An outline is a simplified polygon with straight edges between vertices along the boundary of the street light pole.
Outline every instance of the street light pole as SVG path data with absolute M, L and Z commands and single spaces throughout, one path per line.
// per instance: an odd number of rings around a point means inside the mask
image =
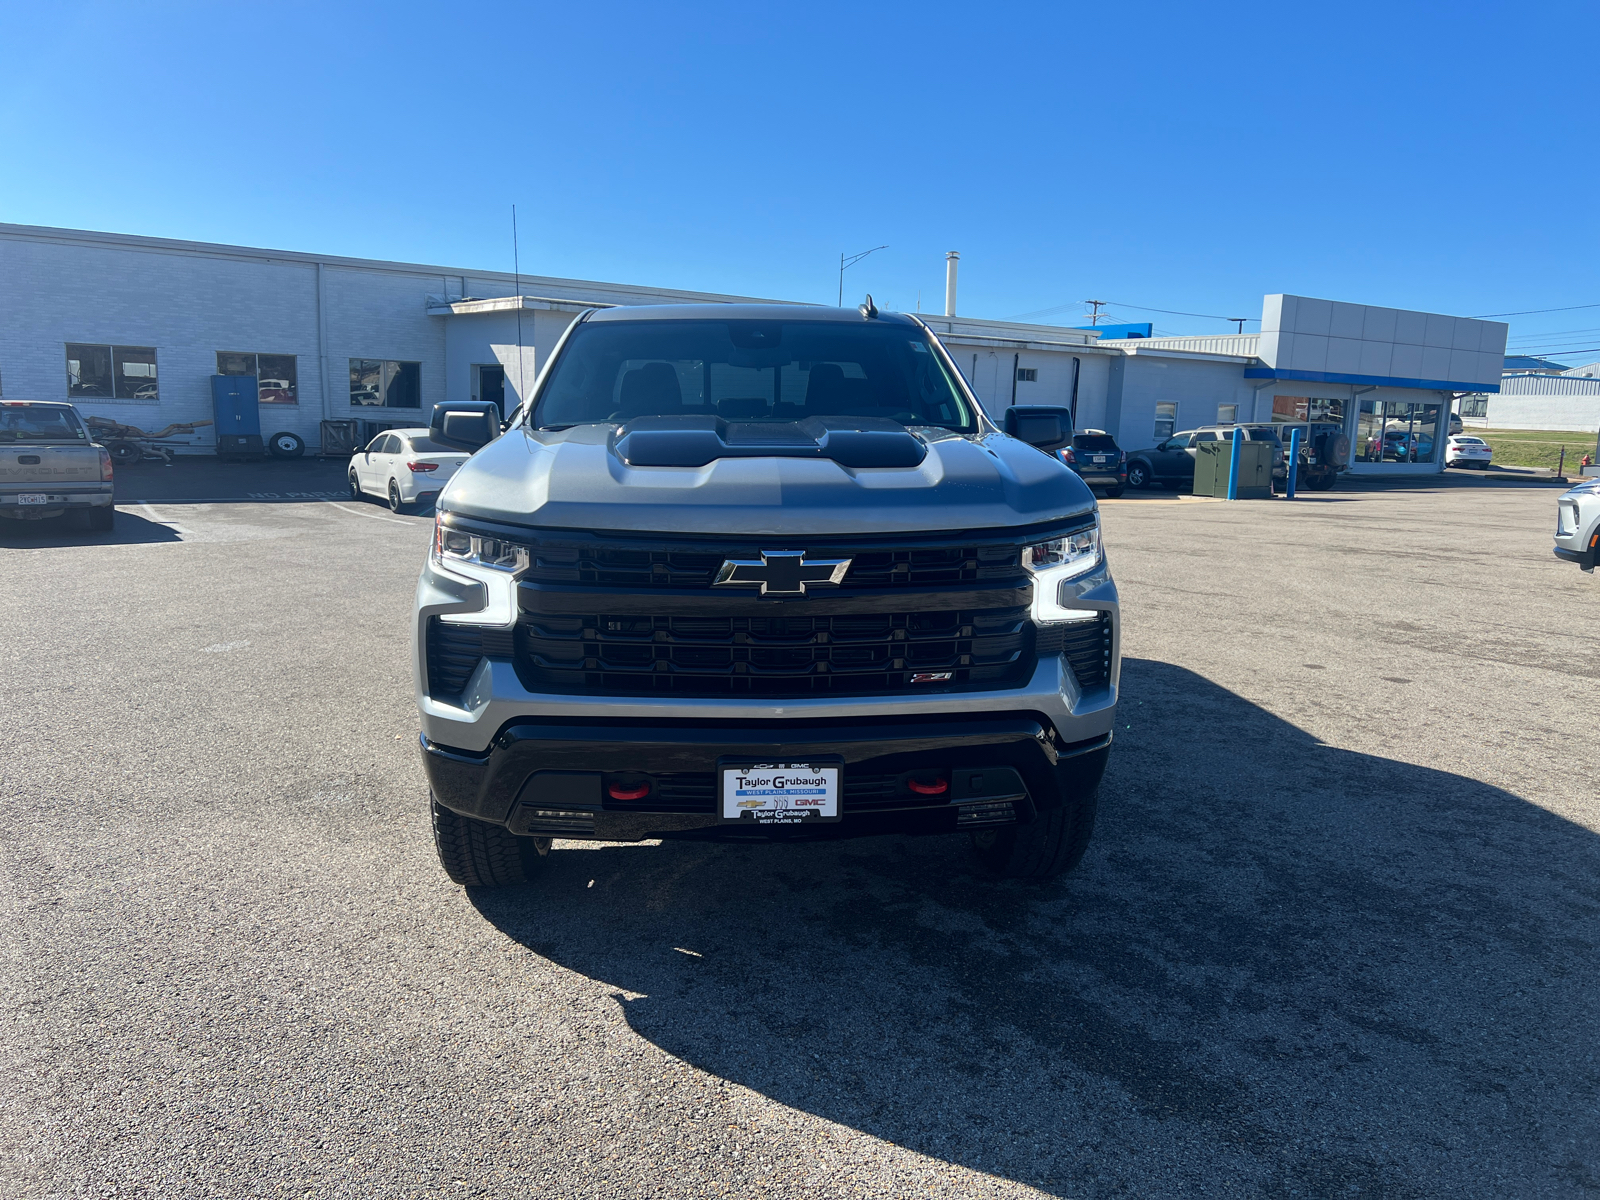
M 842 252 L 840 256 L 838 305 L 843 308 L 842 296 L 844 271 L 849 267 L 860 261 L 872 253 L 888 247 L 884 245 L 853 255 L 848 256 Z

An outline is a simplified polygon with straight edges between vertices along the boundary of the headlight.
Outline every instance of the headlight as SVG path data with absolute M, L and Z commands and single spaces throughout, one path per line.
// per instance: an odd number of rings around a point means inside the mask
M 1034 578 L 1032 617 L 1038 623 L 1091 619 L 1098 614 L 1092 610 L 1065 608 L 1060 602 L 1061 586 L 1068 581 L 1091 571 L 1102 562 L 1099 519 L 1097 515 L 1093 526 L 1087 530 L 1032 545 L 1023 550 L 1022 564 Z
M 524 569 L 529 565 L 530 555 L 528 547 L 498 539 L 484 537 L 448 527 L 436 518 L 434 549 L 435 557 L 446 565 L 465 564 L 480 566 L 502 571 L 512 572 Z

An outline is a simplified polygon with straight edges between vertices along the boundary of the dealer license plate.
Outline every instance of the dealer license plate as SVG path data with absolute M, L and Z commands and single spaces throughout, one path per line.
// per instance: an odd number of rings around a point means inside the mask
M 720 762 L 722 820 L 768 825 L 787 825 L 838 820 L 842 758 L 813 758 L 807 760 Z
M 47 494 L 37 493 L 23 493 L 18 496 L 18 503 L 21 505 L 44 505 L 48 503 L 48 498 Z

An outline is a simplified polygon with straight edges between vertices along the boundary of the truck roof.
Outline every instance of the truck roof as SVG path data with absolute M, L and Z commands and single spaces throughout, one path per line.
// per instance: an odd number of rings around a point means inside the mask
M 677 320 L 701 320 L 724 321 L 733 320 L 830 322 L 835 323 L 863 323 L 867 320 L 858 309 L 803 305 L 765 304 L 679 304 L 663 305 L 622 306 L 592 311 L 587 320 L 594 322 Z M 917 324 L 910 316 L 880 311 L 874 320 L 911 327 Z

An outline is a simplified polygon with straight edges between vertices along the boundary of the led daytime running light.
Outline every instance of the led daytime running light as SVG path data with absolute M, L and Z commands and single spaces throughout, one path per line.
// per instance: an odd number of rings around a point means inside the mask
M 1098 513 L 1094 524 L 1088 529 L 1025 547 L 1022 553 L 1022 565 L 1034 578 L 1032 617 L 1036 623 L 1045 624 L 1055 622 L 1090 619 L 1097 614 L 1092 610 L 1065 607 L 1059 602 L 1063 584 L 1096 569 L 1103 561 Z
M 445 564 L 464 563 L 512 573 L 530 566 L 530 552 L 528 547 L 500 539 L 490 538 L 451 528 L 436 519 L 434 546 L 435 557 Z

